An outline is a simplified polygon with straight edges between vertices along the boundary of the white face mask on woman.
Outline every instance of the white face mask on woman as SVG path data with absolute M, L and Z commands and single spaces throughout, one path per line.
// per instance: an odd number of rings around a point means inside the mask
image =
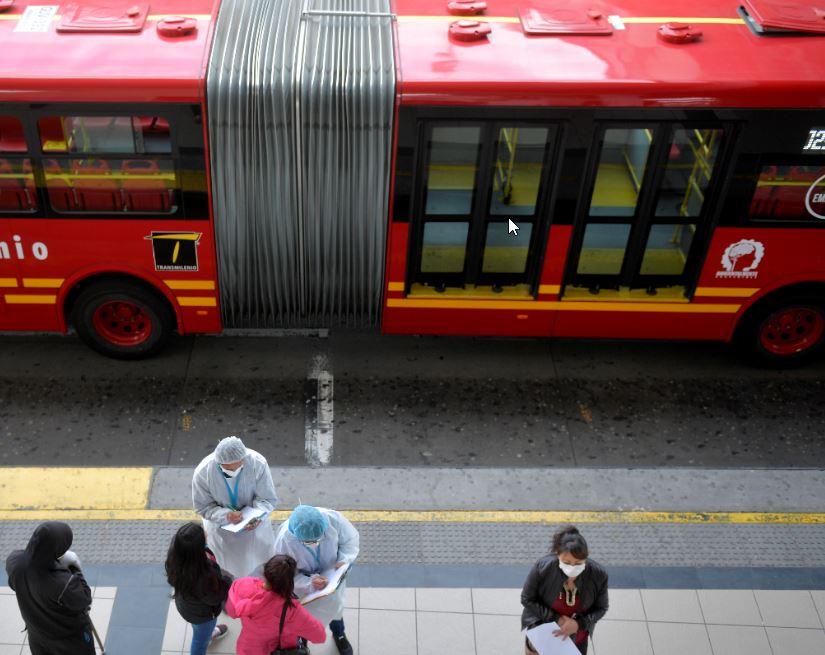
M 570 578 L 575 578 L 579 576 L 584 570 L 586 566 L 586 562 L 577 565 L 573 565 L 567 564 L 559 560 L 559 566 L 562 572 Z
M 225 468 L 221 465 L 221 470 L 227 477 L 232 478 L 236 477 L 241 471 L 243 468 L 243 464 L 237 468 L 233 470 Z

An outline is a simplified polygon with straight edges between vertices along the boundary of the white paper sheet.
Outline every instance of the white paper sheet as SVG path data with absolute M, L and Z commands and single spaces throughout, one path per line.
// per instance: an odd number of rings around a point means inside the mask
M 312 592 L 303 597 L 300 601 L 303 606 L 313 601 L 331 594 L 337 590 L 340 584 L 350 567 L 349 563 L 338 569 L 330 569 L 319 574 L 327 579 L 327 585 L 323 589 Z
M 268 512 L 252 507 L 248 506 L 243 508 L 242 512 L 242 518 L 241 522 L 234 524 L 230 523 L 221 527 L 221 529 L 234 533 L 237 533 L 243 530 L 249 522 L 257 518 L 262 518 L 266 516 Z
M 535 649 L 541 655 L 580 655 L 580 652 L 573 642 L 572 637 L 565 639 L 553 635 L 554 631 L 559 630 L 559 625 L 555 622 L 550 622 L 524 631 Z

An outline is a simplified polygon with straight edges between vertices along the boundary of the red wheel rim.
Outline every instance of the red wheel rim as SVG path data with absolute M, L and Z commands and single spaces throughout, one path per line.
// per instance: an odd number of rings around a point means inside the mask
M 93 325 L 98 334 L 111 343 L 118 346 L 137 346 L 147 341 L 152 333 L 152 319 L 144 310 L 142 306 L 130 301 L 109 301 L 96 308 L 92 319 Z
M 760 331 L 760 341 L 764 349 L 776 355 L 785 356 L 794 355 L 805 351 L 816 345 L 822 338 L 825 328 L 825 317 L 820 309 L 813 307 L 798 306 L 784 308 L 773 313 L 763 322 Z

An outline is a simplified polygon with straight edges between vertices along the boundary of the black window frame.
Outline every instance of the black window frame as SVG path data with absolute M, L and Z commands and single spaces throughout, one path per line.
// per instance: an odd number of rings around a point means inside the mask
M 15 117 L 22 123 L 28 150 L 25 156 L 30 158 L 36 186 L 38 210 L 34 212 L 3 212 L 1 216 L 25 219 L 74 220 L 195 220 L 209 221 L 210 216 L 202 110 L 199 105 L 188 103 L 145 103 L 125 105 L 117 103 L 39 103 L 33 104 L 1 103 L 0 113 Z M 174 191 L 178 210 L 170 213 L 146 212 L 60 212 L 52 208 L 49 200 L 43 162 L 50 159 L 65 160 L 89 158 L 105 160 L 152 159 L 171 161 L 176 182 Z M 168 120 L 170 128 L 171 153 L 94 153 L 46 152 L 42 151 L 38 123 L 40 119 L 57 116 L 126 116 L 156 116 Z M 184 187 L 184 172 L 202 176 L 202 190 Z
M 712 120 L 702 117 L 695 118 L 684 112 L 674 115 L 649 112 L 650 117 L 642 119 L 602 118 L 597 117 L 578 209 L 574 233 L 570 246 L 565 284 L 593 289 L 646 289 L 653 294 L 659 289 L 676 286 L 685 287 L 686 295 L 692 292 L 722 202 L 721 191 L 726 184 L 729 173 L 731 155 L 736 140 L 737 124 L 729 119 L 717 118 Z M 589 216 L 605 132 L 609 129 L 642 129 L 653 126 L 653 134 L 644 176 L 641 182 L 634 216 Z M 680 128 L 689 129 L 722 129 L 722 137 L 699 215 L 690 217 L 674 216 L 655 216 L 675 130 Z M 619 274 L 582 274 L 578 269 L 586 226 L 593 223 L 630 225 L 630 232 Z M 657 225 L 692 225 L 696 227 L 682 273 L 677 275 L 655 274 L 642 274 L 641 269 L 651 229 Z
M 462 111 L 462 118 L 455 118 L 455 109 L 442 117 L 437 114 L 411 116 L 417 126 L 411 200 L 408 211 L 395 210 L 401 215 L 400 222 L 408 216 L 410 227 L 405 293 L 416 283 L 425 284 L 434 288 L 478 286 L 504 287 L 526 284 L 535 297 L 551 219 L 550 215 L 551 201 L 558 176 L 564 136 L 564 122 L 557 116 L 550 117 L 531 112 L 510 111 L 502 112 L 482 112 Z M 472 205 L 469 215 L 429 215 L 425 213 L 428 180 L 429 144 L 432 127 L 480 127 L 480 145 L 474 184 Z M 493 215 L 490 211 L 494 162 L 497 152 L 500 130 L 504 127 L 538 127 L 548 129 L 534 214 L 530 216 Z M 509 219 L 531 223 L 532 227 L 524 273 L 483 272 L 483 257 L 488 224 L 505 222 Z M 423 247 L 424 226 L 429 222 L 468 222 L 468 233 L 463 270 L 459 273 L 424 273 L 420 270 Z M 405 188 L 403 193 L 405 199 L 409 191 Z

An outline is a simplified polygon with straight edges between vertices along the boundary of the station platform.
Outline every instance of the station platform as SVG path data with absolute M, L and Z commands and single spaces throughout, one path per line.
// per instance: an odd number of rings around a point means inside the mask
M 573 521 L 587 538 L 593 558 L 608 568 L 611 608 L 597 628 L 591 651 L 603 655 L 774 655 L 825 652 L 825 516 L 821 504 L 825 476 L 819 470 L 737 469 L 454 469 L 284 467 L 271 469 L 285 509 L 301 501 L 336 507 L 349 516 L 361 533 L 361 553 L 349 579 L 346 624 L 357 653 L 502 655 L 521 653 L 519 592 L 531 564 L 547 552 L 556 526 Z M 110 655 L 148 655 L 186 653 L 191 634 L 171 604 L 162 565 L 171 536 L 181 522 L 196 518 L 189 507 L 190 467 L 40 469 L 8 467 L 0 491 L 0 553 L 23 547 L 39 520 L 66 520 L 75 530 L 75 549 L 96 592 L 93 617 Z M 0 574 L 0 655 L 28 653 L 15 601 Z M 209 652 L 232 653 L 240 626 L 228 619 L 232 633 Z M 329 642 L 312 648 L 317 655 L 336 652 Z M 289 513 L 281 509 L 272 516 L 273 530 Z

